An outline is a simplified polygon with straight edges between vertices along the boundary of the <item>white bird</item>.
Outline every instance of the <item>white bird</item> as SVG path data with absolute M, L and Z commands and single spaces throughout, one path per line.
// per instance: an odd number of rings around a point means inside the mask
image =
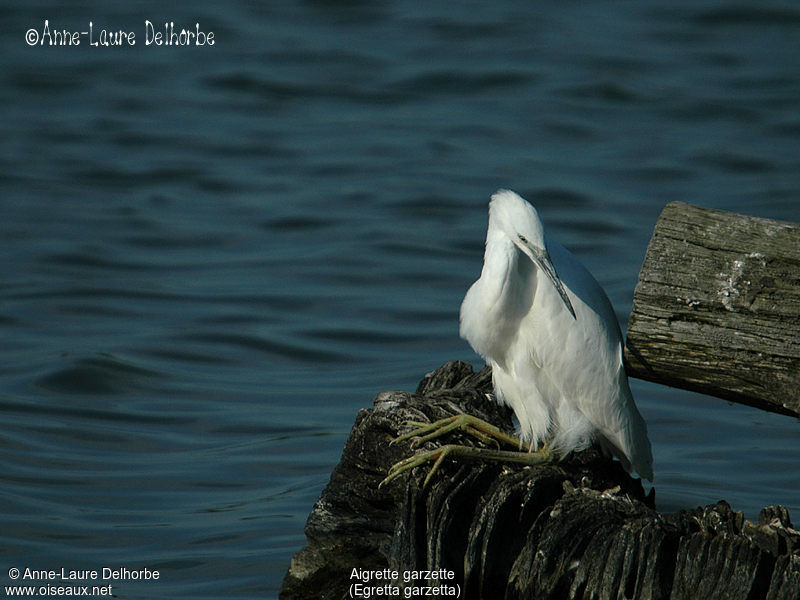
M 425 481 L 426 485 L 446 456 L 538 464 L 550 460 L 554 454 L 562 457 L 596 442 L 608 453 L 618 458 L 625 468 L 653 481 L 652 454 L 645 421 L 636 408 L 622 361 L 623 340 L 615 314 L 606 293 L 580 262 L 565 248 L 545 235 L 537 210 L 514 192 L 501 190 L 491 197 L 482 276 L 469 288 L 460 308 L 460 333 L 491 367 L 496 400 L 513 408 L 519 424 L 519 441 L 471 415 L 461 414 L 431 423 L 414 422 L 415 429 L 396 438 L 394 442 L 411 439 L 418 445 L 458 429 L 517 448 L 527 443 L 529 452 L 515 452 L 449 444 L 416 454 L 393 465 L 382 485 L 428 461 L 435 461 Z
M 635 469 L 642 477 L 653 480 L 652 455 L 646 424 L 636 407 L 622 361 L 623 342 L 616 316 L 607 295 L 583 265 L 565 248 L 546 236 L 536 209 L 513 191 L 501 190 L 491 198 L 482 276 L 467 291 L 460 310 L 460 335 L 492 366 L 494 392 L 499 403 L 510 405 L 518 419 L 520 436 L 534 451 L 541 443 L 562 456 L 586 447 L 594 441 L 621 461 L 626 470 Z

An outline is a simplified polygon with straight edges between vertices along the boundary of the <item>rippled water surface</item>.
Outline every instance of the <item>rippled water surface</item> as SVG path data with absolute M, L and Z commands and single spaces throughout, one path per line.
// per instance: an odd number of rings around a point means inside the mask
M 0 73 L 0 382 L 0 580 L 11 566 L 38 569 L 123 567 L 159 569 L 159 582 L 118 584 L 119 598 L 274 598 L 293 552 L 304 544 L 303 523 L 339 456 L 355 414 L 383 389 L 412 389 L 426 372 L 453 358 L 481 362 L 457 334 L 458 303 L 480 270 L 488 197 L 498 186 L 514 188 L 537 205 L 550 232 L 577 255 L 605 286 L 625 327 L 638 272 L 653 225 L 665 203 L 676 200 L 777 219 L 800 221 L 800 10 L 795 3 L 611 2 L 554 3 L 348 2 L 210 3 L 201 0 L 172 9 L 163 3 L 7 3 L 0 9 L 3 67 Z M 669 511 L 725 499 L 752 518 L 764 504 L 784 503 L 800 518 L 800 428 L 796 420 L 637 381 L 633 389 L 651 431 L 659 508 Z M 134 30 L 138 44 L 124 48 L 27 46 L 26 30 L 43 31 L 45 18 L 52 29 Z M 144 20 L 215 32 L 212 47 L 147 47 Z

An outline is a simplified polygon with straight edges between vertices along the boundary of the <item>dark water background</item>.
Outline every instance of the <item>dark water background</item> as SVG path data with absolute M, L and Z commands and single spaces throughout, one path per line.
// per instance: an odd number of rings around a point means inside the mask
M 0 580 L 8 585 L 7 568 L 148 567 L 162 572 L 158 583 L 117 585 L 118 598 L 274 598 L 292 554 L 303 544 L 304 519 L 328 478 L 357 411 L 383 389 L 413 389 L 424 373 L 453 358 L 481 363 L 457 334 L 457 313 L 463 294 L 480 272 L 488 196 L 499 187 L 515 188 L 538 206 L 550 233 L 573 251 L 604 285 L 625 328 L 634 286 L 654 222 L 666 202 L 677 200 L 781 220 L 800 220 L 800 8 L 795 2 L 309 2 L 74 3 L 68 7 L 42 0 L 0 6 L 0 382 Z M 752 519 L 764 504 L 785 503 L 800 521 L 800 428 L 796 420 L 637 381 L 633 388 L 653 441 L 659 507 L 667 511 L 726 499 Z M 52 29 L 135 30 L 137 45 L 121 48 L 27 46 L 24 33 L 48 20 Z M 146 47 L 144 20 L 215 32 L 213 47 Z

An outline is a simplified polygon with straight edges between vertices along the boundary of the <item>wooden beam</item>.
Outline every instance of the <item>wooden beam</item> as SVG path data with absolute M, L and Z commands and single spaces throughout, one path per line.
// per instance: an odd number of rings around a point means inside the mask
M 785 414 L 800 416 L 800 224 L 764 219 L 674 202 L 665 207 L 656 225 L 637 283 L 627 337 L 625 358 L 630 376 L 713 395 L 734 401 Z

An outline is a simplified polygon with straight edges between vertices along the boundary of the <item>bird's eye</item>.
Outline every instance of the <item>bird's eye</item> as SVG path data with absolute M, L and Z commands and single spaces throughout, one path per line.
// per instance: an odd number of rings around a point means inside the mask
M 518 234 L 518 239 L 523 243 L 527 244 L 528 242 L 527 238 L 523 235 L 522 234 Z

